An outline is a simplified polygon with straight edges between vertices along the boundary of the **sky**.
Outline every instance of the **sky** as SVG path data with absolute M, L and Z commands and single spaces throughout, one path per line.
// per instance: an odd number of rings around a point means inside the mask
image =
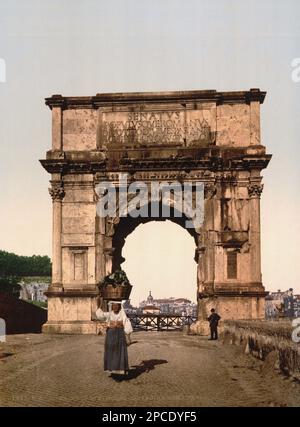
M 38 162 L 51 146 L 51 112 L 44 104 L 44 98 L 53 94 L 69 96 L 85 96 L 105 92 L 191 90 L 197 89 L 246 90 L 254 86 L 268 92 L 261 110 L 262 143 L 273 156 L 269 166 L 263 173 L 265 186 L 261 201 L 262 219 L 262 262 L 263 282 L 268 290 L 293 288 L 300 293 L 299 251 L 300 241 L 299 161 L 300 107 L 299 101 L 300 83 L 292 80 L 292 61 L 300 57 L 300 4 L 298 0 L 277 1 L 259 0 L 244 1 L 218 0 L 87 0 L 83 2 L 79 0 L 0 0 L 0 58 L 6 63 L 6 82 L 0 82 L 0 214 L 0 248 L 23 255 L 42 254 L 51 255 L 51 200 L 48 194 L 48 175 Z M 146 297 L 150 286 L 155 297 L 172 291 L 156 278 L 154 271 L 159 266 L 178 272 L 173 279 L 174 296 L 186 296 L 195 299 L 195 284 L 196 264 L 190 265 L 195 248 L 188 249 L 189 234 L 174 224 L 151 223 L 137 229 L 128 237 L 125 248 L 128 272 L 135 280 L 135 300 Z M 140 260 L 140 246 L 145 241 L 152 245 L 152 259 Z M 154 234 L 160 242 L 154 246 Z M 175 239 L 178 244 L 171 246 Z

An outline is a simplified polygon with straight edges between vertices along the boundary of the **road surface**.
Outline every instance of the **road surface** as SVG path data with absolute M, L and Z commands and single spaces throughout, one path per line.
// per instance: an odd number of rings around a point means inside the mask
M 262 362 L 241 353 L 237 347 L 213 341 L 208 341 L 206 337 L 188 336 L 178 332 L 139 332 L 133 334 L 133 344 L 128 348 L 131 371 L 126 380 L 119 381 L 111 378 L 103 370 L 103 351 L 104 337 L 88 335 L 47 335 L 37 334 L 8 336 L 7 343 L 0 343 L 0 406 L 118 406 L 131 407 L 144 406 L 148 407 L 167 406 L 300 406 L 300 385 L 282 376 L 262 367 Z

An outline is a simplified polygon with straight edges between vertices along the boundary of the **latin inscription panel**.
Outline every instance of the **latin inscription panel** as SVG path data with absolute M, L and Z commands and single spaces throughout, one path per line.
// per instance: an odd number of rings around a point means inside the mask
M 211 123 L 211 110 L 198 110 L 184 111 L 162 111 L 130 112 L 115 112 L 103 113 L 100 133 L 102 145 L 119 144 L 123 145 L 166 144 L 200 145 L 211 142 L 213 135 Z

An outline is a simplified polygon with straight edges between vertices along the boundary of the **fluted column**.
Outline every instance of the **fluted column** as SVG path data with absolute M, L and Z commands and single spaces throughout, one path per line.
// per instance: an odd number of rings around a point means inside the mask
M 214 182 L 207 182 L 204 186 L 204 218 L 203 229 L 201 233 L 201 241 L 198 242 L 197 254 L 198 260 L 198 321 L 206 327 L 207 321 L 207 304 L 209 300 L 209 295 L 211 296 L 213 291 L 214 273 L 214 227 L 215 197 L 217 190 L 217 188 Z
M 261 274 L 261 248 L 260 215 L 260 197 L 263 189 L 263 185 L 259 183 L 251 183 L 248 185 L 249 203 L 250 226 L 249 235 L 250 250 L 251 274 L 251 282 L 261 283 L 262 279 Z
M 51 181 L 51 188 L 49 188 L 49 192 L 52 198 L 53 204 L 53 224 L 52 247 L 52 287 L 62 289 L 62 251 L 61 244 L 62 222 L 62 201 L 65 194 L 62 182 L 60 181 Z
M 96 205 L 96 250 L 95 271 L 96 283 L 100 282 L 106 274 L 105 257 L 106 232 L 106 218 L 100 215 L 97 205 L 100 201 L 102 197 L 106 194 L 106 191 L 98 185 L 101 181 L 101 177 L 105 181 L 107 177 L 102 177 L 97 174 L 94 177 L 94 201 Z
M 214 273 L 215 265 L 214 241 L 215 237 L 215 228 L 216 202 L 215 197 L 217 192 L 217 188 L 215 183 L 208 182 L 210 183 L 205 183 L 204 190 L 204 237 L 205 241 L 204 244 L 205 248 L 204 259 L 205 266 L 204 267 L 204 283 L 212 290 L 213 283 L 215 278 L 215 271 Z

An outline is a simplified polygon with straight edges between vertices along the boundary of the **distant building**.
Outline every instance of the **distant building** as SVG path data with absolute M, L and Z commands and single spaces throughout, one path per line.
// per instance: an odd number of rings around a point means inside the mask
M 278 290 L 277 292 L 270 292 L 268 296 L 266 296 L 265 303 L 265 312 L 266 318 L 292 318 L 300 316 L 300 295 L 294 295 L 292 287 L 285 291 Z
M 145 314 L 160 314 L 160 308 L 154 305 L 147 305 L 143 307 L 142 308 L 142 313 Z
M 45 294 L 50 284 L 51 278 L 49 277 L 24 277 L 20 282 L 21 289 L 20 294 L 20 299 L 27 300 L 42 302 L 46 302 L 47 298 Z
M 139 311 L 143 312 L 147 311 L 148 313 L 152 311 L 152 312 L 164 314 L 171 314 L 197 316 L 197 304 L 192 302 L 185 298 L 174 298 L 174 297 L 158 299 L 154 299 L 150 291 L 147 299 L 141 302 L 139 307 Z
M 296 295 L 294 298 L 294 317 L 300 317 L 300 295 Z
M 124 309 L 127 314 L 135 314 L 137 312 L 137 308 L 131 305 L 130 299 L 128 300 L 126 300 L 123 305 Z

